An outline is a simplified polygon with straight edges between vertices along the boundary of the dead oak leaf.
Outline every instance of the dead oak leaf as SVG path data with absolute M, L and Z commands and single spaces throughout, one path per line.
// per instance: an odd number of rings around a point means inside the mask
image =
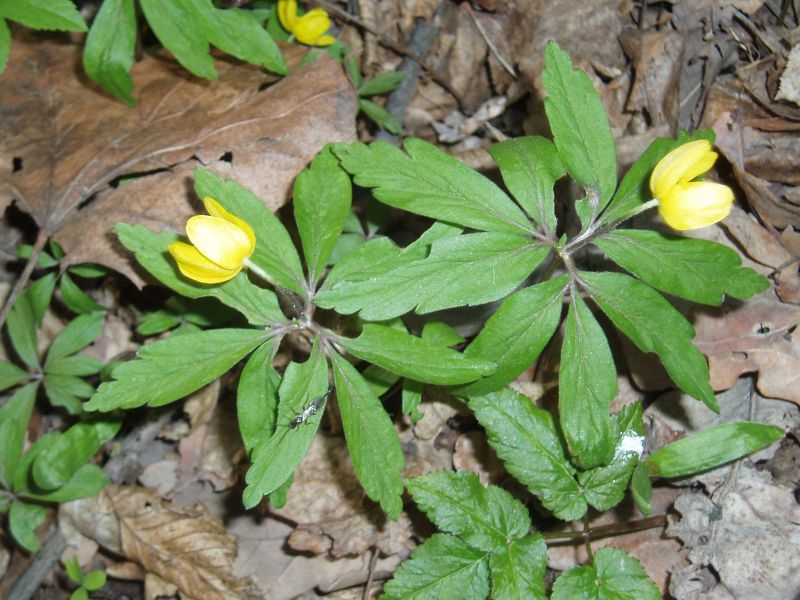
M 127 255 L 114 246 L 110 229 L 116 222 L 141 223 L 158 230 L 181 229 L 187 215 L 198 210 L 188 203 L 191 169 L 201 165 L 225 177 L 235 179 L 258 195 L 272 211 L 285 204 L 293 178 L 327 142 L 355 140 L 355 99 L 352 87 L 339 65 L 324 53 L 302 66 L 297 66 L 304 50 L 294 47 L 287 49 L 287 61 L 294 67 L 288 76 L 275 83 L 275 77 L 251 66 L 218 61 L 219 79 L 210 82 L 189 77 L 163 56 L 147 55 L 132 68 L 137 85 L 134 110 L 92 88 L 74 74 L 81 47 L 30 35 L 17 39 L 0 92 L 0 205 L 10 197 L 18 200 L 47 235 L 55 235 L 69 254 L 64 264 L 89 261 L 123 269 Z M 119 182 L 126 177 L 137 177 L 125 185 Z
M 109 485 L 96 496 L 64 504 L 62 518 L 67 518 L 81 533 L 96 540 L 106 548 L 140 564 L 147 571 L 174 585 L 187 597 L 208 600 L 246 600 L 254 597 L 250 581 L 231 576 L 232 566 L 237 553 L 236 539 L 227 533 L 223 524 L 200 505 L 190 508 L 165 501 L 152 491 L 142 487 Z
M 711 385 L 716 391 L 730 388 L 743 373 L 758 372 L 758 390 L 766 396 L 800 403 L 800 340 L 795 329 L 800 323 L 800 307 L 782 303 L 770 295 L 762 295 L 734 309 L 703 309 L 696 314 L 694 322 L 697 333 L 695 344 L 709 359 Z

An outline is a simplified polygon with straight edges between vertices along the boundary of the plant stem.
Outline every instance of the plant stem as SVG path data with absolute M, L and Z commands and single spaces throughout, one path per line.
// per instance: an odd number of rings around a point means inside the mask
M 17 280 L 4 305 L 0 313 L 0 327 L 2 327 L 6 320 L 10 311 L 19 295 L 25 288 L 29 280 L 37 262 L 39 255 L 43 249 L 48 237 L 44 230 L 40 229 L 38 233 L 29 258 L 20 276 Z
M 583 247 L 597 237 L 614 229 L 620 224 L 638 214 L 658 205 L 659 201 L 656 199 L 652 199 L 638 206 L 609 223 L 599 226 L 595 225 L 589 228 L 582 234 L 567 243 L 564 252 L 571 254 Z
M 599 539 L 605 537 L 628 534 L 637 531 L 659 527 L 663 527 L 666 523 L 666 515 L 657 515 L 654 516 L 626 523 L 617 523 L 590 528 L 583 531 L 573 532 L 556 531 L 543 533 L 543 538 L 547 540 L 553 545 L 567 544 L 586 539 Z

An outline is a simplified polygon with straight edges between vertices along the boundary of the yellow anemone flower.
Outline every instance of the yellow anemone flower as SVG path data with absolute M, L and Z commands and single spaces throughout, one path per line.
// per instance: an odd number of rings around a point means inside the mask
M 335 37 L 326 33 L 331 26 L 331 22 L 327 13 L 322 8 L 314 8 L 299 17 L 297 13 L 297 0 L 278 0 L 278 13 L 279 19 L 284 28 L 289 31 L 301 44 L 319 46 L 329 46 L 335 42 Z
M 712 167 L 719 155 L 711 149 L 711 144 L 706 140 L 697 140 L 682 145 L 670 152 L 659 161 L 650 177 L 650 186 L 653 197 L 659 201 L 658 209 L 661 216 L 668 225 L 677 230 L 689 230 L 711 225 L 723 219 L 729 214 L 733 200 L 733 191 L 727 186 L 716 183 L 692 180 L 706 172 Z
M 193 245 L 182 242 L 169 243 L 168 250 L 176 261 L 180 271 L 184 276 L 199 282 L 209 284 L 221 283 L 231 279 L 239 273 L 254 250 L 256 242 L 254 233 L 248 223 L 229 212 L 213 199 L 205 197 L 204 204 L 209 215 L 196 215 L 187 220 L 186 233 Z

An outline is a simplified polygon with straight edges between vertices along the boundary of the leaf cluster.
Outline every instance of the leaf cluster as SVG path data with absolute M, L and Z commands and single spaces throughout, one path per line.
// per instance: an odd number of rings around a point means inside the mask
M 358 111 L 364 114 L 381 128 L 395 135 L 400 135 L 402 126 L 396 118 L 384 107 L 368 99 L 369 97 L 387 94 L 399 87 L 407 74 L 403 71 L 392 71 L 384 73 L 370 79 L 365 80 L 361 74 L 359 65 L 355 56 L 351 53 L 345 59 L 344 63 L 350 78 L 356 90 Z
M 74 556 L 65 562 L 66 573 L 71 581 L 78 584 L 78 588 L 73 591 L 70 596 L 70 600 L 88 600 L 90 592 L 98 590 L 105 586 L 107 578 L 105 571 L 101 570 L 95 570 L 88 573 L 84 574 L 81 569 L 76 556 Z
M 211 0 L 103 0 L 87 35 L 83 57 L 83 66 L 89 77 L 107 91 L 132 106 L 134 102 L 132 72 L 140 12 L 158 39 L 191 74 L 208 79 L 215 79 L 217 75 L 210 49 L 210 45 L 246 62 L 263 67 L 278 74 L 286 74 L 287 66 L 276 44 L 252 12 L 236 8 L 225 10 L 216 8 Z M 10 31 L 4 19 L 9 19 L 34 29 L 69 31 L 87 31 L 87 27 L 72 0 L 15 0 L 0 2 L 0 74 L 5 69 L 11 41 Z

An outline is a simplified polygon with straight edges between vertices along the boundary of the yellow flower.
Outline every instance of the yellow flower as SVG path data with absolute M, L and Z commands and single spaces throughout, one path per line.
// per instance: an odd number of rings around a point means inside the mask
M 186 226 L 187 236 L 193 245 L 177 242 L 169 244 L 168 250 L 175 259 L 180 271 L 184 276 L 199 282 L 209 284 L 222 283 L 236 276 L 243 267 L 254 250 L 256 242 L 254 233 L 248 223 L 232 214 L 211 198 L 204 198 L 204 205 L 210 215 L 197 215 L 190 218 Z
M 289 31 L 301 44 L 319 46 L 329 46 L 335 42 L 335 37 L 326 33 L 331 26 L 331 22 L 326 12 L 320 8 L 314 8 L 299 17 L 297 13 L 297 0 L 278 0 L 278 13 L 279 19 L 284 28 Z
M 690 181 L 709 170 L 716 161 L 718 154 L 711 149 L 711 144 L 706 140 L 697 140 L 682 145 L 670 152 L 659 161 L 650 177 L 650 188 L 654 197 L 659 203 L 658 210 L 665 222 L 671 227 L 677 230 L 690 230 L 710 225 L 723 219 L 729 214 L 733 200 L 733 192 L 729 187 L 716 183 L 701 181 Z

